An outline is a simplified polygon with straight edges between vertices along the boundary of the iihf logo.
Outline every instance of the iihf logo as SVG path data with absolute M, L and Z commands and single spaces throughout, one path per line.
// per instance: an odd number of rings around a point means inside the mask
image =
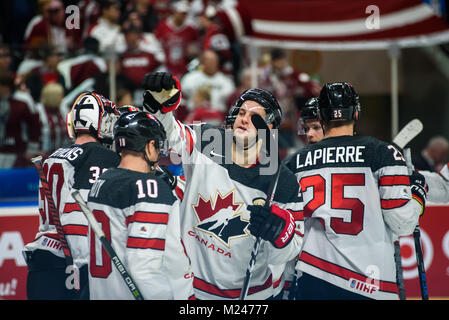
M 204 199 L 202 195 L 199 194 L 197 204 L 193 204 L 192 206 L 200 222 L 194 228 L 200 231 L 205 232 L 213 236 L 229 248 L 232 239 L 250 235 L 247 229 L 249 221 L 243 218 L 242 213 L 240 210 L 244 203 L 235 201 L 235 189 L 223 196 L 218 190 L 215 193 L 215 199 Z

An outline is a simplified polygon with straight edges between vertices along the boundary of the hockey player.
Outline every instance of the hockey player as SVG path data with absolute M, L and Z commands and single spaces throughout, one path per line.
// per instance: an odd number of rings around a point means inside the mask
M 172 192 L 172 188 L 156 170 L 160 155 L 165 153 L 166 135 L 162 124 L 153 116 L 148 113 L 139 111 L 123 113 L 117 121 L 114 131 L 115 150 L 121 155 L 121 162 L 117 168 L 113 168 L 102 174 L 93 186 L 89 194 L 88 205 L 101 226 L 112 246 L 130 274 L 145 299 L 186 299 L 193 298 L 192 280 L 189 261 L 181 242 L 179 216 L 179 201 Z M 91 299 L 111 300 L 134 299 L 118 270 L 113 266 L 111 260 L 92 231 L 90 236 L 90 264 L 89 275 Z
M 28 266 L 27 295 L 29 299 L 88 299 L 87 265 L 88 261 L 87 221 L 70 193 L 72 189 L 80 190 L 81 194 L 86 201 L 89 189 L 100 174 L 109 168 L 117 166 L 120 160 L 119 156 L 101 144 L 112 144 L 112 132 L 118 113 L 113 103 L 99 94 L 86 92 L 79 95 L 73 104 L 70 112 L 67 116 L 67 127 L 69 138 L 75 138 L 74 144 L 67 148 L 61 148 L 52 153 L 45 161 L 43 167 L 55 205 L 59 211 L 61 223 L 75 264 L 79 269 L 80 279 L 80 291 L 66 288 L 66 281 L 70 273 L 66 274 L 66 267 L 62 247 L 52 218 L 48 211 L 42 183 L 39 187 L 39 203 L 40 223 L 39 230 L 34 241 L 25 246 L 25 254 Z
M 150 73 L 143 78 L 144 94 L 144 107 L 156 115 L 163 124 L 170 144 L 182 158 L 183 167 L 186 178 L 186 187 L 181 209 L 184 213 L 181 218 L 182 236 L 192 262 L 194 277 L 193 283 L 196 297 L 200 299 L 239 299 L 252 249 L 257 237 L 262 237 L 261 245 L 249 286 L 247 299 L 270 299 L 280 295 L 284 282 L 283 272 L 286 262 L 294 258 L 301 249 L 303 229 L 302 204 L 298 196 L 299 187 L 293 174 L 282 165 L 279 182 L 270 210 L 265 209 L 260 205 L 266 202 L 269 183 L 273 176 L 260 175 L 268 166 L 261 156 L 261 144 L 257 137 L 257 131 L 251 121 L 251 115 L 257 114 L 265 119 L 269 128 L 277 129 L 281 119 L 281 110 L 274 96 L 266 90 L 251 89 L 243 93 L 227 118 L 227 123 L 232 129 L 217 128 L 204 124 L 193 126 L 187 126 L 175 120 L 172 113 L 177 107 L 181 98 L 181 88 L 178 80 L 169 73 Z M 156 101 L 161 94 L 167 97 L 161 102 Z
M 318 117 L 319 110 L 318 105 L 318 98 L 310 98 L 301 110 L 301 114 L 298 123 L 298 134 L 302 135 L 306 135 L 307 141 L 310 145 L 311 144 L 321 141 L 323 139 L 324 135 L 323 129 Z
M 419 198 L 425 195 L 424 187 L 409 176 L 406 164 L 400 152 L 393 146 L 371 137 L 354 136 L 354 126 L 359 117 L 360 107 L 357 95 L 351 84 L 339 83 L 326 84 L 322 89 L 318 99 L 320 112 L 319 116 L 324 128 L 325 136 L 323 140 L 299 150 L 286 165 L 297 175 L 304 201 L 304 213 L 306 229 L 304 244 L 296 268 L 303 275 L 298 279 L 296 299 L 398 299 L 394 258 L 393 235 L 402 236 L 411 234 L 416 225 L 425 200 Z M 416 184 L 410 187 L 411 179 Z

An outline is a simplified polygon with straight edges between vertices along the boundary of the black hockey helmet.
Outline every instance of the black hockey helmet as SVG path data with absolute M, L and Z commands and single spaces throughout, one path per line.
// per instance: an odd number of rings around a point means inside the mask
M 258 88 L 253 88 L 245 91 L 238 99 L 235 104 L 230 110 L 228 115 L 226 118 L 226 126 L 230 125 L 231 126 L 233 125 L 235 120 L 244 101 L 250 100 L 255 101 L 261 105 L 265 109 L 266 115 L 266 124 L 272 124 L 275 129 L 279 127 L 282 119 L 282 111 L 280 106 L 277 100 L 274 95 L 270 92 L 266 90 Z
M 121 114 L 115 125 L 114 130 L 114 140 L 117 153 L 123 150 L 130 150 L 138 152 L 144 152 L 145 147 L 150 140 L 155 140 L 155 147 L 159 149 L 161 155 L 167 154 L 166 145 L 166 133 L 163 126 L 157 118 L 147 112 L 139 111 L 132 111 Z
M 334 83 L 327 83 L 321 90 L 318 100 L 320 115 L 323 121 L 327 122 L 335 120 L 353 120 L 357 121 L 360 115 L 360 108 L 359 97 L 352 86 L 352 85 L 346 82 L 338 82 Z
M 319 119 L 319 111 L 318 98 L 313 97 L 309 99 L 302 108 L 301 111 L 300 117 L 304 120 L 315 119 Z

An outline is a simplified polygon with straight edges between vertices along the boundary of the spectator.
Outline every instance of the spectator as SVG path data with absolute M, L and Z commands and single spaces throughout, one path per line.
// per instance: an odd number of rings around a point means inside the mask
M 211 86 L 211 108 L 224 112 L 227 110 L 226 101 L 235 89 L 235 86 L 231 78 L 222 73 L 219 68 L 218 55 L 213 51 L 207 50 L 202 53 L 201 60 L 201 64 L 198 69 L 187 73 L 181 80 L 183 91 L 188 100 L 187 105 L 187 110 L 194 110 L 193 97 L 194 93 L 199 87 L 206 86 Z
M 31 166 L 30 159 L 39 153 L 39 141 L 41 132 L 41 128 L 39 122 L 39 115 L 29 108 L 26 103 L 13 97 L 14 87 L 14 81 L 12 73 L 4 71 L 0 73 L 0 168 L 24 167 Z
M 64 95 L 64 89 L 62 85 L 58 83 L 49 83 L 43 87 L 41 95 L 41 102 L 36 105 L 39 115 L 42 131 L 41 137 L 42 149 L 47 158 L 50 154 L 50 153 L 57 149 L 68 145 L 70 142 L 67 137 L 65 115 L 61 114 L 60 106 Z
M 218 53 L 221 69 L 225 74 L 233 75 L 233 67 L 231 45 L 229 38 L 223 31 L 220 23 L 217 17 L 217 8 L 212 5 L 208 5 L 205 9 L 199 16 L 199 24 L 201 27 L 203 32 L 202 43 L 202 50 L 212 50 Z
M 228 112 L 231 107 L 232 107 L 243 92 L 251 88 L 252 86 L 251 87 L 252 72 L 250 68 L 244 68 L 240 74 L 239 79 L 239 85 L 229 97 L 227 100 L 227 104 Z
M 439 172 L 444 166 L 447 162 L 447 159 L 449 151 L 449 143 L 447 139 L 442 136 L 433 136 L 428 142 L 425 148 L 421 152 L 420 154 L 414 156 L 412 160 L 414 165 L 417 170 L 424 170 L 434 172 Z
M 186 23 L 186 16 L 189 9 L 189 5 L 187 1 L 178 1 L 173 4 L 173 14 L 159 23 L 154 31 L 154 35 L 161 42 L 165 55 L 165 64 L 167 69 L 174 75 L 180 78 L 187 72 L 187 66 L 190 60 L 197 56 L 199 49 L 199 31 L 193 26 Z
M 65 11 L 62 1 L 58 0 L 38 0 L 41 14 L 36 16 L 29 22 L 25 32 L 24 39 L 25 46 L 27 50 L 37 47 L 45 43 L 49 43 L 55 45 L 61 52 L 65 53 L 72 52 L 79 47 L 81 36 L 81 30 L 74 28 L 70 29 L 65 27 Z
M 125 50 L 125 44 L 123 35 L 120 30 L 120 24 L 119 24 L 121 13 L 121 6 L 119 1 L 115 0 L 106 0 L 101 3 L 101 16 L 95 25 L 89 30 L 88 35 L 90 37 L 96 38 L 99 43 L 99 51 L 101 54 L 120 53 Z
M 153 8 L 153 4 L 148 0 L 132 0 L 127 3 L 125 8 L 125 12 L 123 16 L 124 21 L 128 20 L 130 15 L 137 14 L 139 18 L 143 23 L 142 30 L 145 33 L 151 33 L 155 28 L 159 20 L 157 13 Z
M 212 108 L 211 105 L 211 89 L 208 85 L 203 87 L 199 87 L 195 92 L 192 99 L 194 105 L 194 109 L 186 118 L 184 122 L 187 124 L 192 124 L 196 122 L 206 123 L 215 126 L 219 127 L 223 125 L 224 118 L 225 116 L 223 112 Z
M 133 105 L 133 99 L 131 91 L 125 88 L 121 88 L 117 90 L 117 106 L 120 107 L 126 106 Z
M 275 48 L 270 53 L 270 63 L 261 70 L 261 75 L 259 83 L 260 87 L 273 92 L 278 98 L 284 114 L 283 120 L 279 130 L 279 142 L 281 151 L 287 149 L 296 147 L 296 124 L 299 110 L 308 99 L 319 95 L 320 88 L 318 84 L 310 80 L 310 77 L 306 74 L 293 69 L 289 64 L 287 55 L 284 50 Z M 302 105 L 296 105 L 297 100 L 303 101 Z
M 105 59 L 99 55 L 99 44 L 98 40 L 92 37 L 89 37 L 84 40 L 84 52 L 78 56 L 61 61 L 58 66 L 58 70 L 64 78 L 65 88 L 69 91 L 73 89 L 87 79 L 94 78 L 101 73 L 106 72 L 107 68 Z
M 142 25 L 140 20 L 126 20 L 123 25 L 123 30 L 125 37 L 127 49 L 121 56 L 121 71 L 124 77 L 128 79 L 134 86 L 134 90 L 140 88 L 143 77 L 146 73 L 155 71 L 162 63 L 158 60 L 153 53 L 143 50 L 140 44 L 143 36 L 142 31 Z
M 6 44 L 0 43 L 0 72 L 6 71 L 11 71 L 11 60 L 12 62 L 9 46 Z
M 97 22 L 101 14 L 101 7 L 99 1 L 95 0 L 81 0 L 78 4 L 80 11 L 81 20 L 82 26 L 82 35 L 83 39 L 87 37 L 90 30 Z
M 50 44 L 46 44 L 40 48 L 40 55 L 43 61 L 43 65 L 32 70 L 29 75 L 26 76 L 26 85 L 29 90 L 31 95 L 36 103 L 40 101 L 40 97 L 42 89 L 45 85 L 49 83 L 56 82 L 60 84 L 64 87 L 65 83 L 64 79 L 60 72 L 57 70 L 58 65 L 62 60 L 62 52 L 60 52 L 58 48 Z

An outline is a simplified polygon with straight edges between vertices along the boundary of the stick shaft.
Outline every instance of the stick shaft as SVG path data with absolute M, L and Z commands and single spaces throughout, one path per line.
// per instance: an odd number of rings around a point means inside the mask
M 37 169 L 38 173 L 47 202 L 48 213 L 51 215 L 53 221 L 56 228 L 58 237 L 62 246 L 66 261 L 67 266 L 73 265 L 73 258 L 70 251 L 62 226 L 60 219 L 58 210 L 57 210 L 52 197 L 48 182 L 42 167 L 42 156 L 35 157 L 31 160 Z
M 422 300 L 427 300 L 429 299 L 428 294 L 427 284 L 425 272 L 425 267 L 424 263 L 422 250 L 420 240 L 420 230 L 419 225 L 417 225 L 414 230 L 413 234 L 416 254 L 418 271 L 419 280 L 421 292 Z

